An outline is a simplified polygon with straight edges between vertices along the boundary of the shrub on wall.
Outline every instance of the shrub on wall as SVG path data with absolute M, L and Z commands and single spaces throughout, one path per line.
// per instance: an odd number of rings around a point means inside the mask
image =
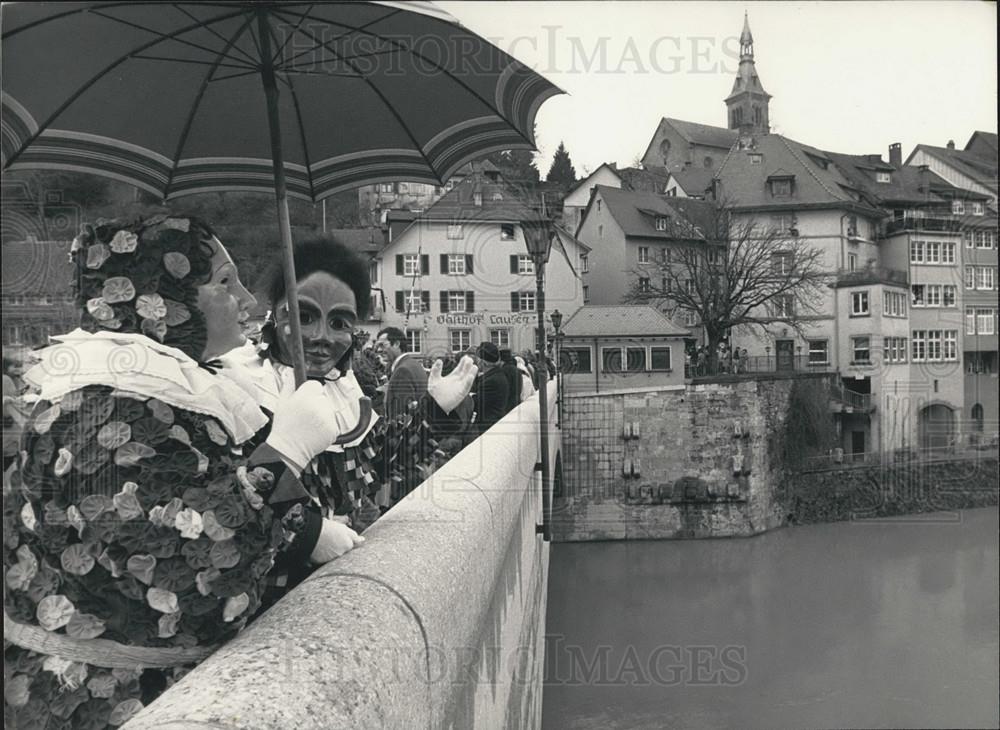
M 825 379 L 809 379 L 794 379 L 789 396 L 785 421 L 783 452 L 785 464 L 789 469 L 797 470 L 803 467 L 809 458 L 827 455 L 837 444 L 837 435 L 834 419 L 829 410 L 829 386 Z

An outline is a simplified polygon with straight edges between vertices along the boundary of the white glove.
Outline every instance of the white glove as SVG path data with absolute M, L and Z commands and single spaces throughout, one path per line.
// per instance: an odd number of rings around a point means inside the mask
M 324 519 L 319 537 L 310 557 L 311 561 L 316 564 L 324 564 L 335 559 L 364 543 L 366 539 L 355 531 L 344 524 L 330 519 Z
M 463 356 L 456 367 L 448 376 L 441 377 L 443 362 L 439 359 L 435 361 L 429 373 L 427 391 L 443 411 L 450 414 L 468 395 L 472 388 L 479 369 L 469 356 Z
M 331 445 L 340 434 L 341 430 L 336 418 L 335 407 L 319 382 L 307 381 L 288 397 L 280 402 L 274 415 L 273 424 L 266 442 L 301 471 L 318 455 Z

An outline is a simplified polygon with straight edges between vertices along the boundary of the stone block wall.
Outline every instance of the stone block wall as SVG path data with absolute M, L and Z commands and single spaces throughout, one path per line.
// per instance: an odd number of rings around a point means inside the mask
M 786 514 L 777 497 L 784 470 L 778 456 L 787 406 L 794 378 L 773 378 L 693 385 L 642 392 L 607 393 L 565 397 L 563 405 L 563 485 L 553 504 L 554 537 L 561 541 L 620 539 L 712 537 L 752 535 L 782 524 Z

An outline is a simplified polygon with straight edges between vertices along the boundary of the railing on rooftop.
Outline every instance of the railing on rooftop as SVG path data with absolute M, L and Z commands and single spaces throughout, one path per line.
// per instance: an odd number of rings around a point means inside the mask
M 902 286 L 909 286 L 909 273 L 905 271 L 875 266 L 865 267 L 866 268 L 850 270 L 844 269 L 836 271 L 836 285 L 841 286 L 858 286 L 867 284 L 878 283 L 896 284 Z
M 957 232 L 961 230 L 962 223 L 960 218 L 952 216 L 945 216 L 923 217 L 907 216 L 887 221 L 882 224 L 881 232 L 882 238 L 899 232 L 908 231 Z
M 781 353 L 761 356 L 749 356 L 744 358 L 725 356 L 720 356 L 715 364 L 696 360 L 685 362 L 685 377 L 689 379 L 714 378 L 722 376 L 751 378 L 759 374 L 786 373 L 822 373 L 832 371 L 830 362 L 819 361 L 813 356 L 802 354 Z

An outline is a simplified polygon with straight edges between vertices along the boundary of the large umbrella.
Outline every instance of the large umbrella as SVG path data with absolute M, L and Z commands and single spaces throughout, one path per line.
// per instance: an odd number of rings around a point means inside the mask
M 315 201 L 342 190 L 383 181 L 406 180 L 438 184 L 470 160 L 501 149 L 534 148 L 533 123 L 541 103 L 560 91 L 545 79 L 469 30 L 431 3 L 381 2 L 161 2 L 4 3 L 2 10 L 2 169 L 51 169 L 83 171 L 122 180 L 167 199 L 200 191 L 273 191 L 277 200 L 298 383 L 305 379 L 287 202 L 288 195 Z

